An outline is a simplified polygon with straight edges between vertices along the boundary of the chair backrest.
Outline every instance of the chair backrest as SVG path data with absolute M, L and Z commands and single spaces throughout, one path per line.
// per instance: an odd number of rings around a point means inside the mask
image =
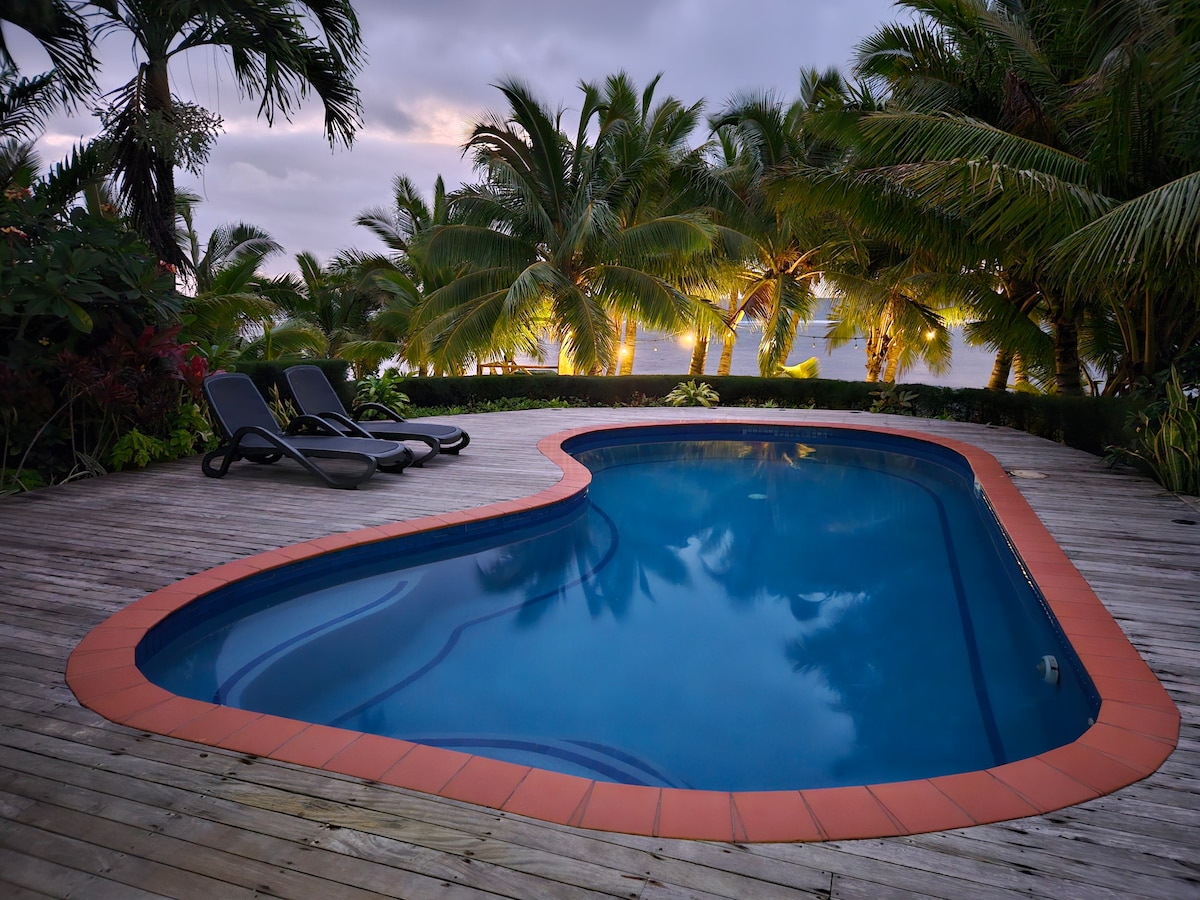
M 336 413 L 344 416 L 348 415 L 343 403 L 322 369 L 312 365 L 300 365 L 287 368 L 285 377 L 297 408 L 303 414 L 319 416 L 328 413 Z
M 226 438 L 230 438 L 240 427 L 257 426 L 280 435 L 282 430 L 266 402 L 249 376 L 243 373 L 220 372 L 209 376 L 203 381 L 203 393 L 213 414 Z

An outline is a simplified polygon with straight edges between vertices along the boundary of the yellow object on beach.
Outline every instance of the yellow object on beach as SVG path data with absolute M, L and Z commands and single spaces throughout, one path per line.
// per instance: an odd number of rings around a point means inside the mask
M 781 367 L 781 375 L 794 378 L 814 378 L 819 377 L 819 360 L 814 356 L 802 362 L 791 366 L 785 366 Z

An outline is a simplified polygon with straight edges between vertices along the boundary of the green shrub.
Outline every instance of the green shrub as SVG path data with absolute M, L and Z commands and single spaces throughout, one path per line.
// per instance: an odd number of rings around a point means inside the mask
M 710 408 L 717 405 L 720 399 L 719 395 L 709 384 L 693 380 L 676 385 L 663 399 L 666 404 L 677 407 L 701 407 Z
M 157 260 L 153 252 L 123 223 L 77 209 L 60 216 L 39 197 L 20 190 L 6 191 L 0 200 L 0 406 L 4 440 L 0 450 L 0 491 L 24 490 L 102 471 L 117 458 L 124 464 L 154 456 L 151 444 L 175 442 L 169 422 L 185 403 L 190 405 L 205 371 L 180 341 L 177 320 L 183 298 L 176 292 L 174 268 Z
M 400 385 L 405 378 L 397 369 L 390 368 L 377 375 L 368 377 L 358 382 L 355 398 L 355 405 L 373 403 L 388 407 L 401 415 L 405 415 L 410 398 L 400 390 Z M 382 418 L 384 414 L 375 410 L 368 410 L 363 415 L 364 420 L 378 416 Z
M 868 410 L 873 413 L 885 413 L 913 415 L 913 402 L 919 396 L 915 392 L 908 390 L 902 390 L 892 384 L 886 384 L 879 390 L 870 392 L 875 399 Z
M 248 375 L 264 397 L 270 397 L 275 389 L 283 399 L 290 401 L 291 397 L 284 375 L 286 369 L 296 365 L 315 365 L 323 371 L 348 410 L 353 405 L 356 387 L 354 383 L 346 379 L 351 363 L 342 359 L 306 358 L 292 358 L 292 359 L 261 361 L 239 361 L 236 366 L 236 371 Z
M 1126 422 L 1136 404 L 1126 399 L 1102 397 L 1067 398 L 914 384 L 901 386 L 905 392 L 917 395 L 910 400 L 912 415 L 1015 428 L 1099 455 L 1110 445 L 1125 445 L 1131 431 Z M 679 382 L 679 375 L 587 376 L 515 376 L 408 377 L 402 388 L 419 410 L 475 410 L 481 403 L 516 397 L 534 401 L 558 400 L 592 406 L 651 405 L 662 400 Z M 705 382 L 711 385 L 726 406 L 762 406 L 768 403 L 791 409 L 870 410 L 879 384 L 817 379 L 763 378 L 756 376 L 705 376 Z
M 1200 397 L 1189 397 L 1177 370 L 1172 370 L 1165 386 L 1165 398 L 1133 414 L 1132 423 L 1135 431 L 1129 448 L 1114 448 L 1113 456 L 1139 461 L 1167 490 L 1200 496 Z

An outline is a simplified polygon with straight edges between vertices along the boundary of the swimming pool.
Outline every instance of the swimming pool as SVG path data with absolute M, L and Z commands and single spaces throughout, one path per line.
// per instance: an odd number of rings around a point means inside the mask
M 384 780 L 423 788 L 439 779 L 455 797 L 472 778 L 489 783 L 492 801 L 483 789 L 463 798 L 528 812 L 509 800 L 531 782 L 562 785 L 591 779 L 587 792 L 593 807 L 617 788 L 641 786 L 658 799 L 656 833 L 671 833 L 662 812 L 688 794 L 697 803 L 724 796 L 727 814 L 732 803 L 742 821 L 759 796 L 786 803 L 802 797 L 809 816 L 831 795 L 863 796 L 828 786 L 902 782 L 937 785 L 942 802 L 973 774 L 1018 772 L 1029 757 L 1054 758 L 1043 752 L 1080 736 L 1096 713 L 1097 699 L 1033 595 L 1033 607 L 1047 625 L 1032 643 L 1016 650 L 1025 683 L 1014 706 L 1001 683 L 982 682 L 986 700 L 981 699 L 979 675 L 998 665 L 992 657 L 1001 631 L 1028 632 L 1027 614 L 1005 624 L 976 605 L 975 588 L 955 586 L 964 569 L 977 570 L 984 563 L 965 557 L 933 578 L 932 560 L 969 531 L 952 507 L 960 506 L 985 524 L 990 514 L 979 503 L 973 471 L 957 456 L 934 444 L 841 429 L 790 430 L 735 426 L 717 460 L 696 461 L 701 477 L 687 486 L 672 479 L 671 495 L 653 500 L 632 518 L 633 529 L 668 534 L 665 549 L 641 550 L 627 558 L 613 548 L 632 541 L 624 532 L 614 541 L 608 506 L 619 496 L 649 497 L 644 474 L 670 441 L 691 435 L 641 432 L 567 437 L 564 447 L 590 460 L 599 471 L 586 496 L 579 492 L 587 479 L 561 458 L 567 477 L 546 506 L 518 516 L 519 541 L 503 550 L 496 535 L 514 528 L 514 518 L 484 518 L 449 529 L 410 532 L 398 546 L 411 566 L 398 575 L 368 571 L 383 545 L 361 545 L 343 552 L 334 561 L 367 579 L 390 580 L 390 587 L 352 609 L 342 625 L 359 625 L 357 648 L 365 649 L 364 638 L 389 633 L 379 626 L 381 613 L 424 604 L 436 614 L 405 638 L 404 671 L 396 670 L 355 704 L 331 695 L 316 698 L 336 713 L 322 718 L 342 727 L 307 726 L 291 736 L 370 731 L 394 714 L 381 705 L 382 694 L 397 696 L 422 683 L 446 682 L 432 700 L 405 699 L 405 707 L 425 706 L 439 716 L 459 704 L 445 698 L 483 692 L 493 707 L 503 697 L 528 694 L 531 685 L 549 681 L 580 653 L 561 653 L 553 665 L 513 691 L 510 673 L 490 679 L 506 689 L 490 693 L 488 679 L 454 672 L 447 662 L 473 642 L 491 648 L 498 631 L 524 639 L 540 632 L 519 619 L 578 619 L 569 626 L 599 624 L 614 641 L 590 655 L 607 656 L 613 646 L 628 644 L 626 625 L 651 623 L 651 639 L 636 645 L 632 660 L 597 682 L 626 681 L 619 694 L 641 693 L 661 695 L 635 717 L 643 725 L 617 738 L 512 736 L 496 729 L 515 718 L 507 710 L 486 724 L 431 720 L 407 735 L 427 742 L 419 746 L 404 745 Z M 291 632 L 237 661 L 228 649 L 210 654 L 210 662 L 223 655 L 216 680 L 200 688 L 172 682 L 173 694 L 193 692 L 197 706 L 174 705 L 174 716 L 225 721 L 238 710 L 211 706 L 211 699 L 262 702 L 285 683 L 311 694 L 324 684 L 292 651 L 302 645 L 328 649 L 329 615 L 313 612 L 281 616 L 271 600 L 254 611 L 261 618 L 287 618 Z M 287 580 L 309 582 L 332 561 L 328 556 L 294 568 L 275 568 L 183 605 L 136 645 L 144 667 L 164 645 L 179 642 L 192 624 L 214 621 L 214 610 L 261 601 L 264 587 L 285 592 Z M 761 697 L 770 697 L 766 717 L 776 719 L 785 738 L 778 747 L 762 748 L 749 776 L 697 772 L 695 766 L 718 755 L 716 746 L 744 734 L 742 719 L 765 717 Z M 870 516 L 848 515 L 846 498 L 833 489 L 825 506 L 806 509 L 819 485 L 839 480 L 815 475 L 836 442 L 851 435 L 852 456 L 837 463 L 847 482 L 863 478 L 876 484 Z M 446 586 L 462 582 L 459 576 L 435 573 L 450 539 L 470 542 L 475 570 L 509 592 L 498 598 L 445 603 Z M 912 598 L 886 600 L 865 573 L 904 568 L 916 590 L 940 595 L 936 612 L 925 617 Z M 907 711 L 894 709 L 896 672 L 903 667 L 937 691 L 959 691 L 912 705 Z M 638 731 L 679 732 L 686 761 L 662 761 L 658 749 L 628 744 Z M 889 768 L 908 755 L 929 765 L 931 733 L 934 745 L 970 746 L 968 755 L 937 769 Z M 903 475 L 885 474 L 869 458 L 884 440 L 890 454 L 897 441 L 915 446 Z M 718 675 L 699 689 L 692 680 L 670 684 L 679 659 L 672 642 Z M 859 737 L 874 729 L 893 749 L 883 768 L 860 768 Z M 299 712 L 289 707 L 242 719 L 242 746 L 266 746 L 249 733 Z M 984 585 L 1028 586 L 1026 572 L 1011 559 L 985 572 Z M 768 668 L 805 687 L 799 695 L 786 687 L 747 686 L 745 678 L 754 668 Z M 755 526 L 785 538 L 784 546 L 804 545 L 790 564 L 782 551 L 755 553 L 761 540 L 748 530 Z M 701 533 L 717 509 L 739 505 L 753 511 L 719 533 Z M 807 741 L 809 752 L 789 754 L 800 759 L 824 753 L 828 764 L 807 772 L 787 771 L 783 758 Z M 1027 699 L 1064 693 L 1073 684 L 1078 693 L 1074 705 L 1040 713 Z M 908 662 L 867 660 L 866 645 L 904 644 Z M 930 500 L 930 480 L 965 483 L 965 500 Z M 665 713 L 698 697 L 691 727 L 662 726 Z M 1036 663 L 1049 649 L 1059 661 L 1060 683 L 1052 686 L 1037 673 Z M 866 638 L 855 623 L 881 616 L 891 623 L 883 638 Z M 1003 722 L 1016 719 L 1044 721 L 1033 737 L 1010 734 Z M 546 538 L 565 548 L 574 578 L 564 578 L 564 563 L 537 546 Z M 859 550 L 835 551 L 824 540 L 858 530 Z M 554 783 L 551 757 L 563 758 L 582 748 L 565 770 L 577 777 Z M 730 693 L 735 701 L 724 721 L 712 713 L 716 692 Z M 914 716 L 923 724 L 907 729 L 924 741 L 904 750 L 896 738 Z M 697 610 L 707 602 L 733 615 L 712 626 Z M 949 621 L 960 634 L 956 651 L 931 626 Z M 507 741 L 507 763 L 482 764 L 489 747 Z M 986 819 L 962 811 L 972 804 L 959 795 L 957 816 L 941 827 Z M 1008 790 L 1010 816 L 1038 809 L 1018 802 L 1028 793 Z M 823 645 L 851 647 L 834 662 L 811 655 Z M 723 655 L 734 644 L 752 646 L 751 665 Z M 910 527 L 922 502 L 932 514 L 933 530 Z M 975 724 L 948 737 L 935 727 L 969 719 Z M 913 830 L 894 819 L 871 827 L 874 833 Z M 816 582 L 796 588 L 792 569 L 816 572 Z M 337 771 L 337 758 L 362 742 L 352 738 L 326 760 Z M 718 582 L 731 590 L 714 604 L 703 599 Z M 689 616 L 655 622 L 668 607 L 684 607 Z M 877 488 L 879 479 L 899 480 L 906 488 L 888 493 Z M 863 727 L 865 709 L 874 704 L 885 718 Z M 578 647 L 551 630 L 543 645 Z M 792 526 L 804 522 L 821 526 L 806 538 Z M 572 580 L 581 593 L 574 602 L 560 590 Z M 488 657 L 485 672 L 506 661 L 504 652 Z M 992 549 L 1008 549 L 1002 532 L 993 531 Z M 900 626 L 915 618 L 921 622 L 902 641 Z M 741 756 L 760 749 L 756 739 L 740 743 Z M 759 471 L 767 461 L 778 470 L 764 482 Z M 198 731 L 177 722 L 171 730 L 189 737 Z M 812 836 L 839 836 L 827 824 L 813 831 Z M 755 570 L 766 579 L 753 587 L 744 579 Z M 255 629 L 236 625 L 237 644 Z M 807 704 L 811 715 L 792 714 L 799 727 L 784 719 Z M 784 770 L 783 782 L 762 781 L 763 771 L 774 777 Z M 1011 501 L 999 484 L 994 492 L 1003 505 Z M 682 621 L 688 638 L 671 642 Z M 659 687 L 681 687 L 664 698 Z M 434 747 L 466 749 L 473 757 Z M 792 839 L 805 837 L 805 828 L 795 827 Z M 975 640 L 962 643 L 961 635 L 975 631 Z M 239 744 L 228 734 L 214 742 Z M 342 665 L 357 662 L 357 653 L 342 659 Z M 422 600 L 417 585 L 432 590 Z M 1099 714 L 1115 711 L 1107 701 Z M 603 788 L 606 779 L 625 783 Z M 453 637 L 452 652 L 440 652 Z M 597 702 L 578 704 L 590 712 Z M 1062 734 L 1049 733 L 1069 722 Z M 592 817 L 592 827 L 608 827 Z M 510 594 L 521 602 L 504 604 Z M 869 794 L 882 796 L 877 784 Z
M 187 615 L 174 616 L 146 637 L 139 665 L 150 680 L 179 695 L 268 714 L 377 734 L 606 781 L 677 788 L 752 791 L 815 788 L 907 780 L 988 768 L 1067 744 L 1091 725 L 1100 702 L 1007 545 L 961 457 L 894 436 L 808 431 L 722 438 L 707 429 L 689 434 L 637 432 L 578 440 L 566 447 L 593 475 L 588 492 L 525 523 L 423 549 L 410 538 L 372 545 L 370 554 L 338 554 L 287 574 L 257 577 L 214 593 Z M 1037 666 L 1046 656 L 1056 660 L 1058 677 L 1042 678 Z

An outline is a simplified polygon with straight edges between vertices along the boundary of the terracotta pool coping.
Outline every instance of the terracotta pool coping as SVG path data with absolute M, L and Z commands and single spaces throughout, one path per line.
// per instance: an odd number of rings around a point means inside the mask
M 721 426 L 776 430 L 793 426 L 891 434 L 944 446 L 965 456 L 1012 542 L 1094 683 L 1102 703 L 1096 723 L 1074 742 L 1040 755 L 985 770 L 920 780 L 857 787 L 761 792 L 691 791 L 600 782 L 404 741 L 240 710 L 177 696 L 147 681 L 135 665 L 135 648 L 148 630 L 171 613 L 203 595 L 245 577 L 337 549 L 535 509 L 571 498 L 587 487 L 591 474 L 562 449 L 563 442 L 580 435 L 636 427 L 693 428 L 707 423 L 666 422 L 583 427 L 550 435 L 537 448 L 563 470 L 563 478 L 555 485 L 524 499 L 325 537 L 236 560 L 162 588 L 117 613 L 91 631 L 69 656 L 66 678 L 80 702 L 110 720 L 137 729 L 437 795 L 565 825 L 649 836 L 727 841 L 808 841 L 899 836 L 983 824 L 1048 812 L 1099 797 L 1149 776 L 1177 746 L 1180 716 L 1168 694 L 993 456 L 969 443 L 899 429 L 812 422 L 720 421 Z

